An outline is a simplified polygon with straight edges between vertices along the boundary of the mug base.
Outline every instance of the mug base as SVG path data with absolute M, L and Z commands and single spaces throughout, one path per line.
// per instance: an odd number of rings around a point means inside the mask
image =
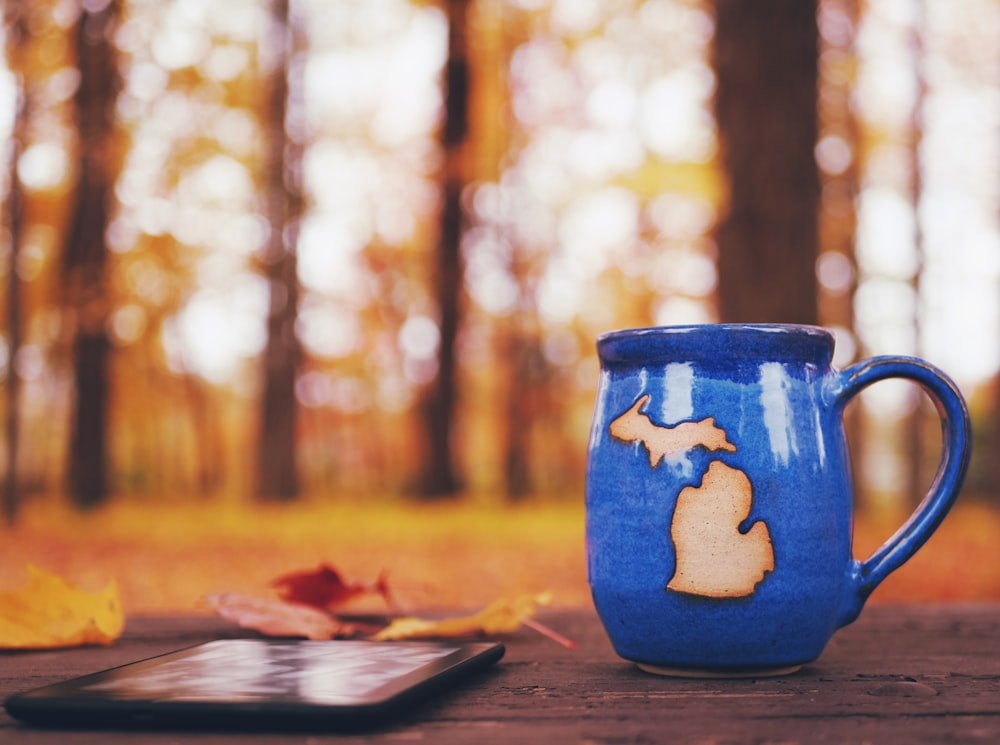
M 666 677 L 717 679 L 775 677 L 789 675 L 799 671 L 803 665 L 797 665 L 782 667 L 768 667 L 721 669 L 717 668 L 687 668 L 651 665 L 644 663 L 636 663 L 639 668 L 645 672 Z

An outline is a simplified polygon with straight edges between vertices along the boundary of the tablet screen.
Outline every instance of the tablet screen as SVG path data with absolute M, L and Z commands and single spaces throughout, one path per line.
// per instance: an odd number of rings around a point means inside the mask
M 504 645 L 490 642 L 470 643 L 275 640 L 241 639 L 216 641 L 17 694 L 6 700 L 7 711 L 17 718 L 46 725 L 160 723 L 171 725 L 223 726 L 260 724 L 281 727 L 382 717 L 423 692 L 429 692 L 502 658 Z
M 162 658 L 105 672 L 92 681 L 77 686 L 80 693 L 105 697 L 183 701 L 301 701 L 321 705 L 355 705 L 369 700 L 375 692 L 394 684 L 423 667 L 439 662 L 460 651 L 460 647 L 423 643 L 384 643 L 360 641 L 341 641 L 334 643 L 318 641 L 267 642 L 260 640 L 225 640 L 210 643 Z

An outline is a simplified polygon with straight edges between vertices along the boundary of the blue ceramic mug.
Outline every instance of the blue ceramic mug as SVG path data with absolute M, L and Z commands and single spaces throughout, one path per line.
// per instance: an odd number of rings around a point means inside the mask
M 839 371 L 830 367 L 835 341 L 828 331 L 807 325 L 717 325 L 635 329 L 612 332 L 598 338 L 601 373 L 588 453 L 586 509 L 588 575 L 595 606 L 617 653 L 651 672 L 687 675 L 754 675 L 787 673 L 818 657 L 835 630 L 855 620 L 872 589 L 914 554 L 941 522 L 961 488 L 969 458 L 969 417 L 963 398 L 950 378 L 924 361 L 905 357 L 875 357 Z M 937 405 L 943 428 L 943 455 L 930 492 L 903 527 L 867 560 L 858 562 L 852 555 L 853 493 L 842 416 L 846 403 L 866 386 L 886 378 L 905 378 L 920 384 Z

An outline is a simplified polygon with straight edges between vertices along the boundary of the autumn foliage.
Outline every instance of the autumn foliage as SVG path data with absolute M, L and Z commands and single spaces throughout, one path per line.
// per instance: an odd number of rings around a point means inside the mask
M 366 594 L 375 594 L 381 596 L 391 608 L 393 604 L 387 579 L 384 574 L 380 574 L 375 581 L 369 583 L 345 580 L 337 569 L 324 562 L 315 569 L 297 571 L 279 576 L 272 583 L 284 601 L 303 604 L 319 608 L 332 609 L 342 605 L 359 596 Z
M 102 591 L 87 592 L 66 582 L 62 578 L 33 566 L 28 566 L 29 582 L 14 591 L 0 592 L 0 649 L 30 649 L 68 647 L 90 644 L 109 645 L 120 636 L 124 628 L 125 619 L 116 583 L 112 579 Z
M 340 572 L 327 563 L 314 569 L 297 571 L 277 578 L 272 584 L 280 589 L 282 600 L 243 596 L 232 593 L 219 593 L 208 596 L 207 601 L 219 614 L 241 625 L 271 636 L 297 636 L 313 639 L 364 637 L 380 641 L 393 641 L 411 639 L 460 638 L 479 635 L 492 635 L 515 632 L 524 624 L 572 649 L 574 643 L 533 619 L 538 607 L 550 603 L 551 593 L 546 592 L 495 601 L 485 608 L 472 614 L 427 618 L 413 616 L 391 617 L 380 623 L 373 618 L 359 619 L 338 615 L 340 607 L 356 597 L 365 594 L 379 594 L 391 605 L 388 582 L 383 574 L 373 583 L 356 582 L 343 579 Z
M 996 195 L 980 176 L 981 146 L 948 147 L 967 120 L 984 133 L 995 96 L 996 3 L 959 4 L 946 25 L 843 0 L 804 3 L 781 20 L 717 18 L 708 0 L 604 3 L 395 1 L 373 23 L 369 2 L 201 2 L 12 0 L 4 4 L 2 92 L 9 96 L 0 245 L 0 359 L 5 531 L 0 537 L 0 589 L 14 610 L 26 561 L 88 588 L 116 580 L 126 612 L 193 611 L 204 596 L 243 619 L 259 613 L 275 628 L 312 618 L 316 634 L 336 634 L 344 601 L 374 601 L 404 611 L 433 605 L 489 610 L 498 598 L 534 597 L 541 577 L 557 604 L 587 604 L 581 507 L 588 435 L 598 374 L 593 339 L 612 328 L 719 320 L 813 320 L 838 329 L 843 361 L 943 339 L 947 354 L 991 350 L 996 336 L 978 332 L 989 315 L 968 288 L 980 280 L 995 291 L 992 260 L 976 262 L 969 249 L 995 246 Z M 847 423 L 859 490 L 859 546 L 876 546 L 903 521 L 878 515 L 917 502 L 936 465 L 939 422 L 931 407 L 890 395 L 888 408 L 861 401 Z M 979 504 L 962 505 L 923 552 L 874 595 L 879 600 L 999 598 L 997 515 Z M 976 440 L 969 490 L 996 501 L 1000 395 L 983 372 L 957 367 L 972 402 Z M 760 177 L 793 148 L 760 147 L 751 132 L 796 144 L 790 165 L 806 171 L 807 188 L 775 191 Z M 770 33 L 808 53 L 808 66 L 741 51 L 779 52 Z M 793 297 L 810 312 L 758 319 L 761 304 Z M 717 91 L 739 94 L 738 108 L 718 107 Z M 910 76 L 926 63 L 936 76 L 919 86 Z M 427 497 L 454 497 L 447 509 Z
M 553 607 L 589 607 L 581 502 L 511 509 L 467 504 L 428 506 L 304 505 L 282 510 L 195 505 L 156 508 L 122 504 L 89 515 L 31 507 L 17 531 L 8 531 L 0 545 L 0 592 L 4 598 L 20 598 L 20 605 L 0 607 L 0 618 L 29 602 L 37 604 L 24 621 L 32 629 L 56 605 L 48 589 L 37 594 L 24 568 L 26 557 L 75 586 L 97 594 L 114 578 L 125 615 L 216 613 L 204 598 L 211 596 L 245 620 L 259 611 L 273 633 L 292 633 L 279 623 L 299 591 L 306 603 L 294 603 L 290 617 L 300 628 L 306 618 L 316 619 L 316 628 L 302 635 L 333 636 L 342 623 L 361 627 L 352 633 L 377 633 L 389 616 L 418 618 L 433 622 L 478 614 L 498 602 L 512 603 L 550 590 Z M 989 507 L 961 500 L 925 547 L 875 591 L 869 603 L 954 601 L 979 602 L 1000 600 L 1000 562 L 996 561 L 1000 521 Z M 854 546 L 859 558 L 868 555 L 902 523 L 901 513 L 868 511 L 858 515 Z
M 891 339 L 921 336 L 916 319 L 901 317 L 920 278 L 895 274 L 899 261 L 857 256 L 857 204 L 903 149 L 919 145 L 919 111 L 884 117 L 859 90 L 861 73 L 880 69 L 856 44 L 862 22 L 881 24 L 878 11 L 835 0 L 804 4 L 774 23 L 721 22 L 708 2 L 569 3 L 396 2 L 372 25 L 364 3 L 206 2 L 196 14 L 177 4 L 117 0 L 95 4 L 21 0 L 5 3 L 3 47 L 10 103 L 4 222 L 2 348 L 10 494 L 4 503 L 11 520 L 30 493 L 70 492 L 83 505 L 122 495 L 157 500 L 180 494 L 288 499 L 344 493 L 500 493 L 511 499 L 580 491 L 596 374 L 594 336 L 617 327 L 720 320 L 817 321 L 839 329 L 847 356 L 886 352 L 866 308 L 897 307 Z M 896 419 L 871 442 L 898 441 L 879 463 L 899 455 L 921 464 L 919 443 L 902 440 L 922 427 Z M 985 62 L 971 52 L 945 62 L 970 66 L 955 79 L 987 80 Z M 926 52 L 995 49 L 989 37 L 966 45 L 946 35 Z M 737 160 L 773 174 L 806 172 L 778 190 L 778 177 L 736 176 Z M 785 41 L 807 57 L 800 65 L 741 49 L 782 50 Z M 988 5 L 955 17 L 983 35 L 996 24 L 976 20 Z M 886 303 L 854 302 L 868 278 Z M 772 300 L 793 297 L 804 311 L 760 310 Z M 919 212 L 904 192 L 891 214 Z M 740 96 L 735 111 L 713 97 L 724 90 Z M 760 147 L 754 132 L 797 147 Z M 947 246 L 993 245 L 988 234 Z M 890 165 L 890 175 L 923 172 Z M 992 101 L 990 88 L 967 99 Z

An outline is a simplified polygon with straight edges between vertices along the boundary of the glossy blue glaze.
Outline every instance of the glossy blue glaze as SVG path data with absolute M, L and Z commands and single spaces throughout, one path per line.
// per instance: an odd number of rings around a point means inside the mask
M 960 393 L 944 374 L 922 361 L 901 357 L 873 358 L 841 372 L 832 369 L 833 337 L 816 327 L 761 325 L 710 325 L 627 330 L 606 334 L 598 340 L 601 374 L 588 455 L 586 506 L 588 573 L 595 605 L 617 652 L 626 659 L 655 666 L 726 670 L 800 665 L 816 658 L 836 629 L 855 618 L 873 587 L 914 553 L 940 523 L 959 491 L 968 461 L 968 415 Z M 867 385 L 892 376 L 918 381 L 938 404 L 946 436 L 942 464 L 928 498 L 904 527 L 865 563 L 854 560 L 851 549 L 853 493 L 841 414 L 849 399 Z M 725 512 L 739 479 L 749 480 L 751 496 L 745 497 L 746 514 L 739 514 L 733 540 L 742 545 L 763 534 L 770 540 L 770 563 L 761 563 L 759 547 L 744 546 L 726 559 L 704 559 L 715 532 L 694 540 L 688 537 Z M 653 465 L 649 443 L 664 429 L 709 418 L 728 444 L 679 446 Z M 744 566 L 740 552 L 746 550 L 748 563 L 760 562 L 759 581 L 744 589 L 723 589 L 726 580 L 697 578 Z M 677 543 L 683 539 L 687 554 L 701 554 L 700 568 L 685 585 Z M 640 436 L 610 430 L 618 417 L 655 428 Z M 704 509 L 708 499 L 722 499 L 727 506 L 707 517 L 689 511 Z M 715 463 L 713 473 L 729 474 L 722 486 L 705 476 Z M 683 491 L 685 525 L 682 529 L 677 501 Z

